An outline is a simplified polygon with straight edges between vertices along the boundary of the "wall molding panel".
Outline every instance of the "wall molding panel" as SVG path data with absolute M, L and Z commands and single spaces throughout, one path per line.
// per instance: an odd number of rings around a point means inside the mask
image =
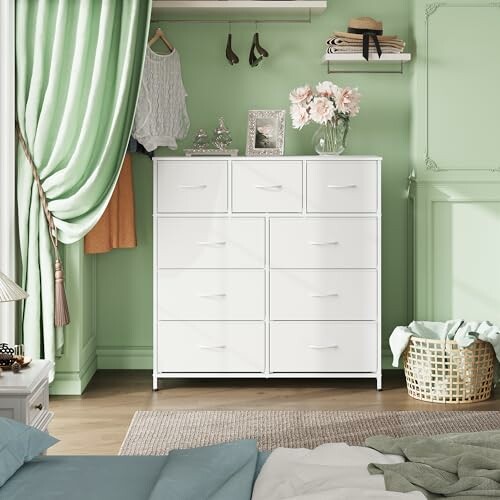
M 454 318 L 481 319 L 500 322 L 500 294 L 500 262 L 496 257 L 496 249 L 500 243 L 500 183 L 479 183 L 475 184 L 461 183 L 419 183 L 416 190 L 417 205 L 416 222 L 417 246 L 415 268 L 416 272 L 415 319 L 440 321 Z
M 81 395 L 97 369 L 97 358 L 96 354 L 97 342 L 96 313 L 96 257 L 85 255 L 83 249 L 83 241 L 70 245 L 64 246 L 64 257 L 66 272 L 68 277 L 66 288 L 72 322 L 64 328 L 65 341 L 64 352 L 56 361 L 56 369 L 55 378 L 50 387 L 50 393 L 54 395 Z
M 495 85 L 489 85 L 500 73 L 500 60 L 495 56 L 500 40 L 491 40 L 492 33 L 500 32 L 500 2 L 473 3 L 469 2 L 438 2 L 427 4 L 424 9 L 425 21 L 425 36 L 421 42 L 425 42 L 425 74 L 423 87 L 425 91 L 424 148 L 423 164 L 429 173 L 450 171 L 467 172 L 491 172 L 500 173 L 500 158 L 493 147 L 495 134 L 494 119 L 500 111 L 500 100 Z M 467 26 L 483 26 L 480 34 L 475 30 L 473 35 L 467 37 L 467 43 L 460 43 Z M 473 157 L 472 148 L 481 151 L 481 157 Z

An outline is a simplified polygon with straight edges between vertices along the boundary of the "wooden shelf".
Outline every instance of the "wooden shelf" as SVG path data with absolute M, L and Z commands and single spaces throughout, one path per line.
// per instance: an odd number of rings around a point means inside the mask
M 329 62 L 339 62 L 346 63 L 351 62 L 378 63 L 376 62 L 385 63 L 405 63 L 411 61 L 411 53 L 388 54 L 384 54 L 379 58 L 378 54 L 374 53 L 369 53 L 369 59 L 367 62 L 361 53 L 337 53 L 335 54 L 324 54 L 322 62 L 325 64 Z
M 271 17 L 281 20 L 281 16 L 287 16 L 282 20 L 286 22 L 288 16 L 306 18 L 311 15 L 317 15 L 323 13 L 327 7 L 327 0 L 152 0 L 152 20 L 162 20 L 175 19 L 182 17 L 188 20 L 193 17 L 201 21 L 205 16 L 218 16 L 224 18 L 232 16 L 265 16 L 266 19 Z M 206 21 L 211 22 L 210 17 Z

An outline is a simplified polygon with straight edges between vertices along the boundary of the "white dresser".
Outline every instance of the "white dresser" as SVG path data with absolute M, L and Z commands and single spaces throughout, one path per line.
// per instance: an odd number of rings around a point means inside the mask
M 381 390 L 381 256 L 380 252 L 381 212 L 380 179 L 382 158 L 376 157 L 315 157 L 154 158 L 154 361 L 153 388 L 158 389 L 158 378 L 220 377 L 305 378 L 309 377 L 376 378 L 377 388 Z

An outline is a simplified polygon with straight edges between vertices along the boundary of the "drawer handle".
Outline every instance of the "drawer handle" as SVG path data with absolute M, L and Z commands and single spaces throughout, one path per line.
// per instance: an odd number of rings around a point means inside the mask
M 337 349 L 339 346 L 337 344 L 333 344 L 331 345 L 308 345 L 307 347 L 311 349 L 321 350 L 328 349 Z
M 310 240 L 309 245 L 316 246 L 329 246 L 338 245 L 339 243 L 339 241 L 331 241 L 321 242 L 315 241 L 311 241 Z
M 197 185 L 179 185 L 180 189 L 193 190 L 203 190 L 207 188 L 208 186 L 205 184 L 201 184 Z
M 280 191 L 283 189 L 283 185 L 256 185 L 255 188 L 258 189 L 272 191 Z
M 228 295 L 225 293 L 213 293 L 211 294 L 200 294 L 199 297 L 202 298 L 224 298 Z
M 197 245 L 201 246 L 205 246 L 220 247 L 224 246 L 228 243 L 225 241 L 199 241 L 198 240 Z
M 35 409 L 42 411 L 43 410 L 43 406 L 40 402 L 40 404 L 34 406 Z
M 329 293 L 325 294 L 311 294 L 310 296 L 313 298 L 324 298 L 337 297 L 340 295 L 337 293 Z
M 356 188 L 357 186 L 356 184 L 352 184 L 340 185 L 331 184 L 327 186 L 330 189 L 341 189 Z
M 212 345 L 214 346 L 206 345 L 201 345 L 197 346 L 201 349 L 208 350 L 217 350 L 226 349 L 227 346 L 225 345 Z

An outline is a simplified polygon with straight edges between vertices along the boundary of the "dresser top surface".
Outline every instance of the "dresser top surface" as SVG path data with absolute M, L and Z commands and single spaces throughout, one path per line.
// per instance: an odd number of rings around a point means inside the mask
M 311 161 L 336 161 L 340 162 L 359 161 L 382 161 L 382 157 L 378 156 L 364 155 L 353 156 L 347 155 L 338 156 L 324 155 L 306 155 L 304 156 L 237 156 L 233 157 L 229 156 L 193 156 L 189 157 L 185 156 L 162 156 L 154 157 L 153 160 L 160 161 L 168 160 L 183 161 L 209 160 L 214 161 L 220 160 L 241 161 L 286 161 L 290 160 Z
M 0 396 L 3 394 L 30 394 L 40 382 L 42 380 L 48 377 L 53 362 L 46 360 L 33 360 L 28 367 L 22 369 L 20 373 L 14 373 L 11 371 L 4 371 L 0 376 Z

